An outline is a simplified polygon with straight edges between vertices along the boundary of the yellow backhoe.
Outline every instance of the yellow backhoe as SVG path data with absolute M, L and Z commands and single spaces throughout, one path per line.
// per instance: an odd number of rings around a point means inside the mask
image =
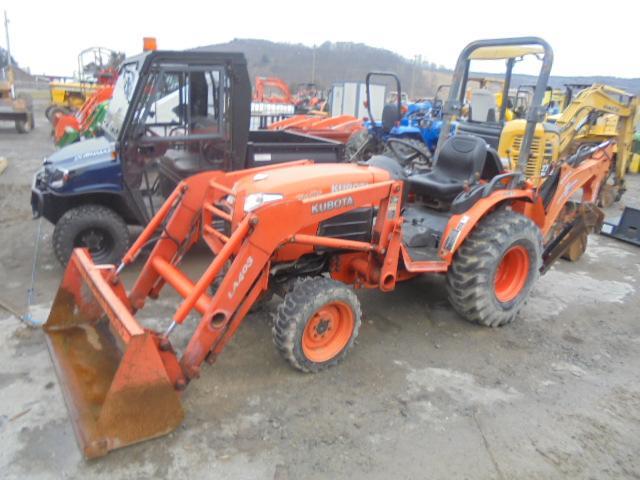
M 601 84 L 595 84 L 579 92 L 561 113 L 548 121 L 536 125 L 531 156 L 527 166 L 527 176 L 542 179 L 549 165 L 587 145 L 591 146 L 606 140 L 616 139 L 616 149 L 615 168 L 601 192 L 600 202 L 607 206 L 620 199 L 625 190 L 624 178 L 631 158 L 631 146 L 638 113 L 638 99 L 634 95 L 613 87 Z M 501 157 L 509 159 L 513 168 L 517 167 L 520 147 L 525 127 L 525 120 L 520 119 L 505 123 L 501 133 L 498 151 Z

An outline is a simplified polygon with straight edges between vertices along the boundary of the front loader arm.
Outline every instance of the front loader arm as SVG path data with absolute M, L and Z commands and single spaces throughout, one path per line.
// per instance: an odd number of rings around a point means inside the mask
M 166 266 L 178 264 L 181 258 L 201 237 L 201 222 L 203 206 L 210 193 L 212 183 L 223 182 L 229 189 L 239 177 L 269 169 L 278 168 L 278 166 L 267 166 L 234 172 L 210 171 L 201 173 L 183 180 L 152 219 L 125 255 L 117 271 L 118 273 L 135 260 L 145 245 L 162 229 L 162 233 L 129 295 L 130 300 L 135 309 L 143 308 L 146 297 L 157 298 L 167 279 L 172 279 L 174 287 L 184 296 L 189 289 L 190 281 L 181 274 L 169 275 Z M 197 301 L 199 312 L 204 313 L 206 297 Z M 308 159 L 281 165 L 309 165 Z M 161 275 L 158 270 L 163 268 L 167 275 Z
M 156 297 L 164 284 L 164 279 L 153 265 L 152 258 L 160 258 L 170 263 L 178 263 L 181 256 L 197 242 L 200 236 L 199 222 L 202 203 L 210 181 L 224 173 L 220 172 L 206 172 L 192 177 L 178 185 L 168 200 L 139 237 L 123 259 L 122 267 L 133 261 L 147 242 L 161 229 L 160 236 L 153 249 L 151 254 L 130 293 L 129 298 L 135 309 L 141 309 L 144 305 L 145 299 L 149 296 Z M 172 209 L 165 208 L 173 202 Z

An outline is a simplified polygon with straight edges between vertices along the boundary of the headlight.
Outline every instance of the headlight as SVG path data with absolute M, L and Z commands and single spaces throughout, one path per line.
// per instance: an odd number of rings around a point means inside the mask
M 48 178 L 47 183 L 51 188 L 58 189 L 64 186 L 69 177 L 68 171 L 63 169 L 57 169 L 50 173 Z
M 254 193 L 247 196 L 245 200 L 244 207 L 244 212 L 247 213 L 252 211 L 268 203 L 280 200 L 284 198 L 282 194 L 266 193 Z

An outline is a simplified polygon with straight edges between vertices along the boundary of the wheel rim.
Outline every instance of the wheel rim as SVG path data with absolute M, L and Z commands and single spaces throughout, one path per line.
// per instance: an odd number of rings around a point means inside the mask
M 528 250 L 522 246 L 518 245 L 510 248 L 506 251 L 500 262 L 496 271 L 495 280 L 495 295 L 498 300 L 503 303 L 511 301 L 519 295 L 525 286 L 528 277 L 530 265 L 530 260 Z
M 74 246 L 87 248 L 91 254 L 94 260 L 99 260 L 107 256 L 111 251 L 113 244 L 112 238 L 108 233 L 101 229 L 93 227 L 82 231 L 75 237 Z
M 352 309 L 344 302 L 336 301 L 324 305 L 311 316 L 305 327 L 302 337 L 302 349 L 305 356 L 311 361 L 318 363 L 329 361 L 338 355 L 347 345 L 352 336 L 355 322 Z

